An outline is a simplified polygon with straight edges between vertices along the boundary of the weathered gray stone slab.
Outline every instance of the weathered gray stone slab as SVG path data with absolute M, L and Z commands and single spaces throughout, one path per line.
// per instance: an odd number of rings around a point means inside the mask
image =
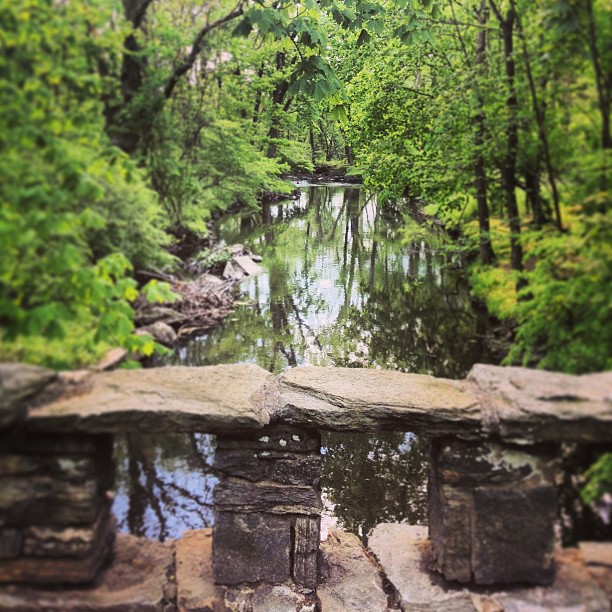
M 477 443 L 458 440 L 439 439 L 432 442 L 431 453 L 428 514 L 430 531 L 437 568 L 447 579 L 482 584 L 524 582 L 547 585 L 552 581 L 554 570 L 554 525 L 557 513 L 556 478 L 558 463 L 555 459 L 554 449 L 547 447 L 530 447 L 503 445 L 490 441 Z
M 505 440 L 526 443 L 553 441 L 607 442 L 612 438 L 612 372 L 576 376 L 515 367 L 501 367 L 478 364 L 473 367 L 467 379 L 482 402 L 485 431 L 490 435 L 499 436 Z
M 23 534 L 23 547 L 22 551 L 25 556 L 42 557 L 64 557 L 85 558 L 95 554 L 96 550 L 115 528 L 114 522 L 111 518 L 110 511 L 103 511 L 94 524 L 81 527 L 49 527 L 31 526 L 24 529 Z
M 48 590 L 16 585 L 0 587 L 0 609 L 18 612 L 30 612 L 34 610 L 44 610 L 50 612 L 159 612 L 166 609 L 166 605 L 173 603 L 168 595 L 171 590 L 168 585 L 173 563 L 173 543 L 162 543 L 119 533 L 114 546 L 114 555 L 112 564 L 102 572 L 94 585 L 83 589 L 68 588 L 61 590 Z
M 251 483 L 238 480 L 232 480 L 226 479 L 216 486 L 214 492 L 214 507 L 222 511 L 245 512 L 267 512 L 277 514 L 289 514 L 320 515 L 322 504 L 319 491 L 310 486 L 284 485 L 273 483 Z
M 555 581 L 551 586 L 526 588 L 522 587 L 504 589 L 496 588 L 480 588 L 473 590 L 469 587 L 458 587 L 453 583 L 446 583 L 442 577 L 428 570 L 429 548 L 425 528 L 399 524 L 383 524 L 375 528 L 369 541 L 369 546 L 377 557 L 389 579 L 400 594 L 404 610 L 418 610 L 424 612 L 528 612 L 542 612 L 553 610 L 592 612 L 605 612 L 610 609 L 607 597 L 587 570 L 578 552 L 574 549 L 558 550 L 556 556 L 557 571 Z
M 65 583 L 80 584 L 86 584 L 92 582 L 96 576 L 100 568 L 107 559 L 115 532 L 106 532 L 106 537 L 99 540 L 96 547 L 91 550 L 89 555 L 83 558 L 55 557 L 21 557 L 10 559 L 0 559 L 0 583 L 12 583 L 61 584 Z
M 285 517 L 271 514 L 244 514 L 233 512 L 217 512 L 215 516 L 213 558 L 214 578 L 216 584 L 229 585 L 260 582 L 281 583 L 290 578 L 291 532 L 290 525 Z
M 50 370 L 35 366 L 13 363 L 0 363 L 0 430 L 8 428 L 23 418 L 26 410 L 25 401 L 40 391 L 48 384 L 56 378 L 57 374 Z
M 316 589 L 318 581 L 318 572 L 319 566 L 318 559 L 320 536 L 320 517 L 298 517 L 295 522 L 295 530 L 293 578 L 297 583 L 309 588 Z
M 322 458 L 318 455 L 311 455 L 271 452 L 264 451 L 254 454 L 252 450 L 217 450 L 215 454 L 214 463 L 215 468 L 230 475 L 254 481 L 268 480 L 284 484 L 304 485 L 318 485 L 320 481 Z
M 351 534 L 335 529 L 330 529 L 328 538 L 320 544 L 323 556 L 322 569 L 322 580 L 317 590 L 322 612 L 355 612 L 359 611 L 378 612 L 387 612 L 387 597 L 384 591 L 378 568 L 368 559 L 358 538 Z
M 264 270 L 258 264 L 253 261 L 251 257 L 245 255 L 241 256 L 237 256 L 233 258 L 233 262 L 239 266 L 248 276 L 255 276 L 261 273 Z
M 32 478 L 10 477 L 2 478 L 0 486 L 0 511 L 3 523 L 12 526 L 42 525 L 68 526 L 94 523 L 105 501 L 104 491 L 100 491 L 97 480 L 89 480 L 79 484 L 73 484 L 45 476 L 37 476 Z
M 23 535 L 21 530 L 16 528 L 0 528 L 0 559 L 9 559 L 18 557 L 21 552 Z
M 91 390 L 83 395 L 63 399 L 31 411 L 28 420 L 28 428 L 48 431 L 121 432 L 174 432 L 195 431 L 215 433 L 234 432 L 241 429 L 257 429 L 269 423 L 270 414 L 275 406 L 274 377 L 260 367 L 249 364 L 238 364 L 196 368 L 184 367 L 172 367 L 136 370 L 121 370 L 95 375 Z
M 366 431 L 389 430 L 423 432 L 431 435 L 454 434 L 477 438 L 481 433 L 481 414 L 478 400 L 461 382 L 435 378 L 430 376 L 371 369 L 337 368 L 325 368 L 308 366 L 289 370 L 280 377 L 281 407 L 277 417 L 284 422 L 334 431 Z

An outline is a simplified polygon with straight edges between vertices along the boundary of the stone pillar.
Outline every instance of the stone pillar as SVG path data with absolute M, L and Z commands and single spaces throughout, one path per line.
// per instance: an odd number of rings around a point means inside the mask
M 555 448 L 510 446 L 492 442 L 470 443 L 454 439 L 435 439 L 432 444 L 429 489 L 429 530 L 435 565 L 446 579 L 485 585 L 492 584 L 522 582 L 546 585 L 554 579 L 554 527 L 557 517 L 556 473 L 558 469 Z
M 0 434 L 0 582 L 61 583 L 87 583 L 92 581 L 110 553 L 114 528 L 110 511 L 111 501 L 107 492 L 113 485 L 112 440 L 110 436 L 76 435 L 37 435 L 11 431 Z
M 321 463 L 319 433 L 289 426 L 273 426 L 239 437 L 218 437 L 215 465 L 224 475 L 214 492 L 215 520 L 213 535 L 213 554 L 214 576 L 216 584 L 230 585 L 255 582 L 280 583 L 290 579 L 303 587 L 316 588 L 318 577 L 318 557 L 320 533 L 321 496 L 320 485 Z

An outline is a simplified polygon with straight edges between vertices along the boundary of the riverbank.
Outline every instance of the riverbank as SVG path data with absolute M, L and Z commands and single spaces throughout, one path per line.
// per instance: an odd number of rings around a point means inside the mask
M 261 272 L 259 264 L 261 257 L 252 253 L 241 244 L 226 246 L 215 240 L 208 241 L 208 248 L 198 252 L 181 263 L 175 274 L 151 273 L 140 273 L 166 283 L 176 298 L 172 302 L 152 303 L 142 295 L 134 302 L 136 334 L 150 334 L 159 343 L 167 347 L 175 347 L 181 340 L 202 334 L 221 324 L 225 318 L 234 312 L 236 299 L 239 293 L 236 289 L 238 283 L 247 276 L 255 276 Z

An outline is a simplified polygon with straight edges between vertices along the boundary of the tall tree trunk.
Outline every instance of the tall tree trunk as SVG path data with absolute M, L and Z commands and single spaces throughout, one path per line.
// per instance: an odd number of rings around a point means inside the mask
M 478 113 L 476 119 L 475 148 L 475 174 L 476 196 L 478 208 L 479 228 L 479 241 L 480 257 L 483 263 L 490 264 L 495 260 L 495 256 L 491 241 L 489 210 L 487 200 L 487 185 L 484 156 L 483 151 L 485 131 L 485 122 L 484 103 L 482 92 L 478 88 L 477 95 Z M 488 19 L 486 0 L 481 0 L 480 8 L 477 12 L 478 22 L 482 27 L 478 32 L 476 39 L 476 74 L 478 79 L 483 75 L 486 58 L 486 33 L 485 26 Z
M 314 130 L 312 126 L 310 126 L 309 131 L 309 136 L 311 152 L 311 158 L 313 165 L 316 164 L 316 148 Z
M 515 67 L 513 43 L 513 35 L 516 14 L 511 8 L 504 18 L 493 0 L 490 0 L 490 4 L 500 24 L 504 50 L 507 91 L 506 107 L 508 112 L 508 122 L 506 127 L 507 149 L 502 169 L 502 181 L 504 189 L 510 231 L 511 263 L 512 269 L 519 272 L 523 270 L 523 251 L 521 243 L 521 224 L 516 195 L 516 170 L 518 151 L 518 103 L 515 84 Z
M 612 137 L 610 125 L 611 104 L 612 92 L 612 67 L 605 71 L 603 67 L 597 43 L 597 35 L 593 11 L 593 0 L 585 0 L 585 4 L 588 27 L 588 44 L 595 73 L 598 96 L 598 103 L 602 120 L 601 134 L 602 148 L 607 149 L 612 148 Z
M 282 105 L 289 88 L 288 80 L 282 79 L 276 85 L 272 95 L 272 124 L 268 133 L 268 143 L 267 157 L 272 158 L 276 157 L 278 146 L 276 142 L 280 136 L 280 127 L 276 116 L 277 111 Z M 276 55 L 276 69 L 278 73 L 282 72 L 285 67 L 286 61 L 286 52 L 278 52 Z
M 549 221 L 544 209 L 540 187 L 540 177 L 541 153 L 539 150 L 534 166 L 530 165 L 524 169 L 524 175 L 526 196 L 528 201 L 531 204 L 533 224 L 538 230 Z
M 253 125 L 257 124 L 259 120 L 259 116 L 261 108 L 262 94 L 262 90 L 258 87 L 256 94 L 252 121 Z M 262 62 L 257 74 L 259 82 L 262 79 L 265 71 L 265 62 Z
M 544 160 L 553 197 L 553 202 L 555 214 L 555 220 L 558 231 L 563 231 L 563 227 L 560 208 L 559 196 L 554 173 L 544 118 L 544 114 L 539 103 L 529 56 L 525 35 L 519 13 L 516 8 L 515 0 L 510 0 L 511 8 L 515 15 L 518 34 L 521 41 L 524 62 L 527 75 L 532 100 L 532 104 L 538 128 L 538 134 L 540 142 L 544 155 Z

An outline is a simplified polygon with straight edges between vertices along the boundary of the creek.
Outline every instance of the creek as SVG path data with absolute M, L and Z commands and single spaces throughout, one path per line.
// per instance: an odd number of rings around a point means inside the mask
M 301 184 L 300 198 L 264 207 L 263 214 L 227 218 L 219 225 L 220 236 L 229 244 L 242 243 L 262 257 L 263 274 L 243 280 L 239 307 L 222 326 L 177 348 L 164 362 L 169 365 L 203 366 L 224 363 L 255 363 L 275 374 L 299 365 L 382 368 L 461 379 L 475 362 L 493 363 L 483 340 L 489 323 L 486 314 L 473 306 L 460 257 L 450 249 L 441 230 L 391 206 L 381 207 L 359 187 L 334 184 L 320 185 Z M 117 479 L 114 509 L 120 530 L 153 538 L 179 537 L 184 531 L 212 525 L 212 491 L 218 479 L 211 467 L 215 438 L 205 435 L 134 435 L 118 436 L 116 447 Z M 412 434 L 351 435 L 323 433 L 323 467 L 324 525 L 338 524 L 366 541 L 368 532 L 379 522 L 406 521 L 416 525 L 426 523 L 427 448 L 425 440 Z

